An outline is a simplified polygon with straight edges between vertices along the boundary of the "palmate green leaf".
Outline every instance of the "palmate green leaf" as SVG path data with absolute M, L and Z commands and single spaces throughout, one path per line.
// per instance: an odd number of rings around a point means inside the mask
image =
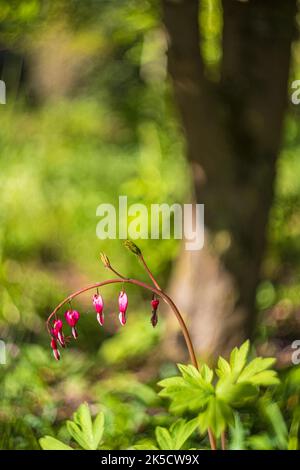
M 83 403 L 73 415 L 73 421 L 66 421 L 67 429 L 72 438 L 85 450 L 93 450 L 93 437 L 92 420 L 89 408 L 87 403 Z
M 40 445 L 43 450 L 74 450 L 69 446 L 67 445 L 55 438 L 47 435 L 40 439 L 39 440 Z
M 87 403 L 85 402 L 79 406 L 78 410 L 74 413 L 73 417 L 74 423 L 76 423 L 81 429 L 87 441 L 92 445 L 93 443 L 93 433 L 92 418 L 91 416 L 89 407 Z
M 239 348 L 234 348 L 230 356 L 230 364 L 224 358 L 220 357 L 218 363 L 218 367 L 216 371 L 219 377 L 219 381 L 216 387 L 216 394 L 227 403 L 237 407 L 245 405 L 255 400 L 259 392 L 259 386 L 269 386 L 278 384 L 279 380 L 277 374 L 274 370 L 268 370 L 274 363 L 276 359 L 270 358 L 263 358 L 259 357 L 254 359 L 247 364 L 247 358 L 249 350 L 249 341 L 247 341 Z
M 83 433 L 78 425 L 72 421 L 67 421 L 66 425 L 68 432 L 73 439 L 77 442 L 82 449 L 87 450 L 92 450 L 91 447 L 90 443 Z
M 235 381 L 245 366 L 246 364 L 249 351 L 250 343 L 248 339 L 246 342 L 242 344 L 240 348 L 235 347 L 232 351 L 230 355 L 230 360 L 229 362 L 221 356 L 219 357 L 216 372 L 220 379 L 225 377 L 227 378 L 230 376 L 232 381 Z
M 213 371 L 205 364 L 199 371 L 191 365 L 177 365 L 182 375 L 162 380 L 159 384 L 163 389 L 159 395 L 171 399 L 170 412 L 181 413 L 187 410 L 198 413 L 199 417 L 198 421 L 200 430 L 204 432 L 210 427 L 216 436 L 220 436 L 221 432 L 233 422 L 233 416 L 234 409 L 249 405 L 258 399 L 261 386 L 269 386 L 279 383 L 276 371 L 268 369 L 275 363 L 273 358 L 257 358 L 247 364 L 250 342 L 246 341 L 240 348 L 234 348 L 230 356 L 229 362 L 220 356 L 216 372 L 219 378 L 217 383 L 213 384 Z M 173 437 L 171 433 L 163 433 L 165 439 Z
M 232 383 L 230 379 L 223 378 L 219 380 L 216 386 L 216 396 L 223 401 L 228 404 L 234 407 L 239 407 L 244 406 L 254 401 L 258 397 L 259 391 L 258 387 L 254 386 L 253 384 L 247 383 Z
M 213 376 L 208 367 L 203 368 L 199 372 L 195 367 L 190 365 L 188 366 L 178 365 L 178 367 L 183 377 L 174 377 L 162 380 L 157 384 L 164 389 L 159 394 L 160 396 L 170 398 L 172 402 L 171 403 L 170 410 L 176 413 L 182 412 L 187 409 L 194 411 L 200 410 L 206 405 L 209 398 L 214 392 L 214 388 L 211 383 Z
M 198 392 L 196 387 L 193 388 L 189 387 L 183 386 L 177 391 L 166 389 L 160 392 L 160 396 L 167 397 L 171 399 L 172 401 L 170 405 L 170 411 L 176 414 L 182 413 L 186 410 L 197 412 L 204 408 L 207 403 L 210 396 L 211 396 L 211 392 L 207 392 L 200 389 Z
M 172 424 L 169 430 L 165 428 L 161 427 L 157 427 L 155 431 L 156 439 L 160 449 L 163 450 L 181 450 L 187 440 L 195 430 L 198 426 L 198 418 L 193 419 L 193 420 L 186 422 L 186 420 L 182 419 L 177 420 L 176 422 Z
M 195 430 L 198 426 L 198 419 L 196 418 L 187 422 L 185 420 L 181 419 L 177 420 L 170 428 L 170 431 L 173 439 L 174 445 L 173 449 L 176 450 L 180 450 L 187 440 Z
M 99 413 L 95 419 L 93 424 L 88 404 L 84 402 L 78 409 L 74 414 L 74 421 L 66 421 L 67 429 L 72 438 L 78 443 L 80 447 L 86 450 L 97 450 L 103 435 L 104 427 L 104 413 Z
M 174 445 L 173 440 L 168 429 L 161 427 L 157 427 L 155 431 L 156 439 L 161 450 L 174 450 Z
M 232 408 L 228 404 L 214 396 L 209 399 L 207 406 L 205 410 L 199 414 L 198 421 L 200 430 L 202 433 L 206 432 L 209 427 L 217 438 L 226 428 L 226 427 L 234 422 L 234 417 Z

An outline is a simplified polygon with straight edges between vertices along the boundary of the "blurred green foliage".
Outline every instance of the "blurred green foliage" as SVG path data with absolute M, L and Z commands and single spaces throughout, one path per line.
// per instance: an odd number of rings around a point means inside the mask
M 112 398 L 110 386 L 104 381 L 108 385 L 109 397 L 109 408 L 106 393 L 102 395 L 100 413 L 98 405 L 94 421 L 87 403 L 82 404 L 74 414 L 73 421 L 66 421 L 65 432 L 60 432 L 63 441 L 48 435 L 39 440 L 41 447 L 46 450 L 70 450 L 77 448 L 89 450 L 104 449 L 168 450 L 191 449 L 205 449 L 208 445 L 205 435 L 208 429 L 218 437 L 230 427 L 228 446 L 233 450 L 251 449 L 256 450 L 297 450 L 299 441 L 299 395 L 290 396 L 287 392 L 286 383 L 292 379 L 287 377 L 281 382 L 274 370 L 269 368 L 276 361 L 272 358 L 257 357 L 249 361 L 249 342 L 245 342 L 240 348 L 235 348 L 231 353 L 229 362 L 220 356 L 215 372 L 204 364 L 198 370 L 193 366 L 178 365 L 181 376 L 168 377 L 158 383 L 164 389 L 158 394 L 171 400 L 170 413 L 183 415 L 191 419 L 177 419 L 167 416 L 169 427 L 157 425 L 154 430 L 155 438 L 151 436 L 158 416 L 162 414 L 162 404 L 151 388 L 137 383 L 122 374 L 110 381 L 117 392 Z M 136 401 L 123 404 L 117 397 L 141 399 L 139 408 Z M 292 382 L 299 389 L 299 379 L 293 373 Z M 138 429 L 139 434 L 144 433 L 147 435 L 135 441 Z M 157 407 L 155 419 L 154 413 L 150 414 L 150 407 Z M 214 373 L 219 377 L 217 382 L 213 381 Z

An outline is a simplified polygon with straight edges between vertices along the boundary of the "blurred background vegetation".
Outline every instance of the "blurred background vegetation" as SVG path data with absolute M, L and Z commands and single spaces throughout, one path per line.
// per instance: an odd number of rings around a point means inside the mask
M 129 304 L 128 324 L 121 332 L 115 321 L 118 291 L 113 286 L 104 292 L 107 320 L 102 331 L 97 324 L 89 295 L 83 296 L 76 304 L 82 315 L 77 344 L 64 352 L 62 361 L 54 364 L 44 324 L 46 317 L 64 296 L 82 286 L 105 278 L 107 274 L 99 261 L 99 251 L 105 251 L 122 272 L 139 277 L 143 276 L 141 268 L 132 255 L 125 251 L 120 241 L 102 241 L 96 238 L 96 208 L 101 202 L 117 204 L 119 195 L 127 194 L 129 203 L 186 203 L 191 193 L 189 169 L 185 157 L 185 147 L 170 84 L 167 79 L 166 40 L 162 27 L 160 3 L 149 0 L 112 1 L 80 0 L 66 1 L 26 0 L 0 0 L 0 77 L 7 85 L 7 105 L 1 105 L 0 146 L 0 336 L 7 344 L 7 365 L 0 365 L 0 449 L 39 449 L 37 438 L 58 429 L 63 439 L 65 431 L 60 425 L 86 399 L 96 410 L 104 409 L 108 423 L 107 447 L 124 448 L 131 446 L 136 432 L 146 436 L 159 424 L 170 425 L 170 419 L 152 387 L 158 379 L 174 373 L 176 369 L 171 360 L 162 358 L 161 342 L 166 326 L 161 316 L 156 330 L 150 327 L 149 299 L 135 288 L 128 288 Z M 255 296 L 259 317 L 255 340 L 259 351 L 276 356 L 283 375 L 288 376 L 284 393 L 295 400 L 300 381 L 299 370 L 290 366 L 290 344 L 300 336 L 300 159 L 299 107 L 290 104 L 285 116 L 283 142 L 277 166 L 275 193 L 268 229 L 268 243 L 263 265 L 263 274 Z M 220 1 L 201 1 L 202 52 L 211 80 L 217 80 L 221 55 L 222 13 Z M 163 287 L 167 287 L 172 265 L 181 248 L 178 240 L 143 240 L 139 244 Z M 300 77 L 299 42 L 298 38 L 293 42 L 290 81 Z M 278 426 L 274 423 L 255 424 L 257 431 Z M 251 444 L 260 447 L 271 445 L 265 438 Z

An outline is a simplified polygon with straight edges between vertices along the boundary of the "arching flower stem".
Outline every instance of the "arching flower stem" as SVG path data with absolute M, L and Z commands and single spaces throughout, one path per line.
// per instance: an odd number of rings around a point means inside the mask
M 166 293 L 161 290 L 151 286 L 141 281 L 135 279 L 127 278 L 121 275 L 111 268 L 119 277 L 116 279 L 110 279 L 87 286 L 73 293 L 67 297 L 61 302 L 57 306 L 50 315 L 47 320 L 47 328 L 50 335 L 51 335 L 51 328 L 50 323 L 53 317 L 55 318 L 58 312 L 64 305 L 83 293 L 97 288 L 103 287 L 107 285 L 120 283 L 137 285 L 138 286 L 154 293 L 158 296 L 162 298 L 170 307 L 174 313 L 178 321 L 185 340 L 192 364 L 198 369 L 198 365 L 193 346 L 188 330 L 182 317 L 178 309 L 170 297 Z

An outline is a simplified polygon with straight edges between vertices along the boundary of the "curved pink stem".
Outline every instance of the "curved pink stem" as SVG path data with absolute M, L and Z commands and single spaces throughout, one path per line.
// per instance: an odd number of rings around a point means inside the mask
M 139 280 L 122 277 L 118 279 L 110 279 L 87 286 L 75 292 L 67 297 L 61 302 L 57 306 L 50 315 L 47 320 L 47 328 L 50 335 L 51 335 L 51 331 L 50 322 L 53 317 L 56 317 L 58 310 L 73 299 L 83 293 L 87 291 L 108 285 L 112 284 L 121 283 L 126 283 L 136 285 L 152 292 L 161 297 L 170 307 L 174 313 L 180 325 L 186 344 L 190 357 L 192 363 L 198 370 L 198 365 L 192 342 L 187 328 L 185 323 L 178 309 L 170 297 L 165 293 L 161 290 L 151 286 Z

